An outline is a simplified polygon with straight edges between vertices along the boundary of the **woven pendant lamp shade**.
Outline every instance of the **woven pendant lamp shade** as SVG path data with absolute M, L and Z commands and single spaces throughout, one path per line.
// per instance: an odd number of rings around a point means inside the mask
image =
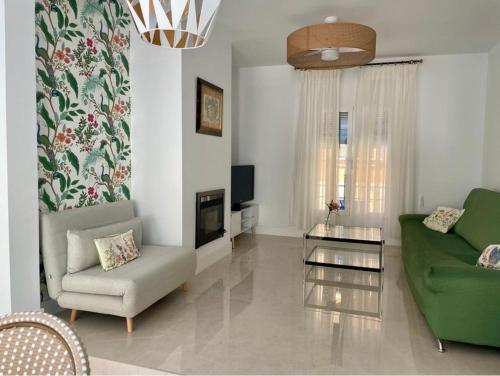
M 201 47 L 206 43 L 212 29 L 221 0 L 125 0 L 129 7 L 132 18 L 141 37 L 145 41 L 151 44 L 174 49 L 189 49 Z
M 376 33 L 372 28 L 360 24 L 344 22 L 337 22 L 333 23 L 325 23 L 307 26 L 297 30 L 288 36 L 287 43 L 287 62 L 291 65 L 298 69 L 336 69 L 345 68 L 367 64 L 374 59 L 376 47 Z M 334 49 L 338 54 L 338 58 L 330 60 L 324 60 L 319 50 Z

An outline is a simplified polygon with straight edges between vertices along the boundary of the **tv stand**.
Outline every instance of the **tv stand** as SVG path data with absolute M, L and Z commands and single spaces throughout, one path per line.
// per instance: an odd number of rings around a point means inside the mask
M 238 212 L 244 210 L 244 209 L 249 207 L 253 205 L 243 204 L 234 204 L 231 209 L 232 212 Z
M 231 214 L 231 228 L 230 230 L 232 247 L 234 250 L 235 246 L 235 237 L 242 233 L 251 231 L 252 235 L 255 235 L 255 228 L 258 223 L 259 208 L 257 204 L 247 204 L 243 205 L 238 205 L 233 206 Z

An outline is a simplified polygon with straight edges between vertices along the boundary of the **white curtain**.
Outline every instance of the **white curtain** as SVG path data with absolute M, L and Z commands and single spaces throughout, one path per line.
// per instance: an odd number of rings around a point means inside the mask
M 296 143 L 291 192 L 290 215 L 291 223 L 299 228 L 304 230 L 309 228 L 314 224 L 324 220 L 326 202 L 336 198 L 336 164 L 338 145 L 338 125 L 340 70 L 326 70 L 324 71 L 306 71 L 300 72 L 300 96 L 298 122 L 296 136 Z
M 365 67 L 360 68 L 350 139 L 349 155 L 351 159 L 350 178 L 349 177 L 347 216 L 342 220 L 354 225 L 381 226 L 385 229 L 385 239 L 395 241 L 400 238 L 398 215 L 414 211 L 415 138 L 416 116 L 416 78 L 417 66 L 408 64 Z

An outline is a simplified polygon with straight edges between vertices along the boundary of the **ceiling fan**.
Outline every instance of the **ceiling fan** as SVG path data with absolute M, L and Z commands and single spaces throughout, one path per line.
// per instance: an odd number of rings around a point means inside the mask
M 375 56 L 376 34 L 374 30 L 366 26 L 358 24 L 339 21 L 338 17 L 334 16 L 325 17 L 324 23 L 304 27 L 296 31 L 289 35 L 287 43 L 288 51 L 288 63 L 299 69 L 328 69 L 343 68 L 365 64 L 372 60 Z

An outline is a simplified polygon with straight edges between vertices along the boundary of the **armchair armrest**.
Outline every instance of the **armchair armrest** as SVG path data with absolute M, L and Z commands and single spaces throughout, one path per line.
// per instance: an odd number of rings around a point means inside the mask
M 500 290 L 500 270 L 485 269 L 471 265 L 456 265 L 452 266 L 442 265 L 433 265 L 426 268 L 424 276 L 424 281 L 427 287 L 436 292 L 445 292 L 449 291 L 460 292 L 475 291 L 482 290 L 491 292 L 491 289 Z

